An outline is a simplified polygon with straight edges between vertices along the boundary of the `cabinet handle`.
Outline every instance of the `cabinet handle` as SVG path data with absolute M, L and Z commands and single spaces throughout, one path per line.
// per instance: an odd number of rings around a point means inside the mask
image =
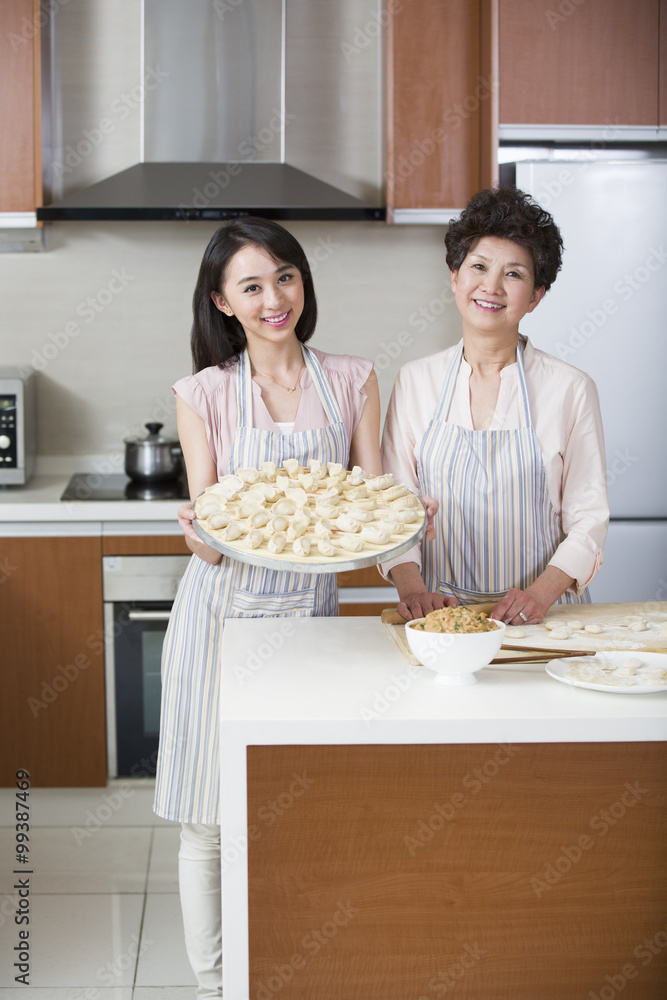
M 130 621 L 168 621 L 172 612 L 168 610 L 162 610 L 148 611 L 134 610 L 129 612 L 128 616 Z

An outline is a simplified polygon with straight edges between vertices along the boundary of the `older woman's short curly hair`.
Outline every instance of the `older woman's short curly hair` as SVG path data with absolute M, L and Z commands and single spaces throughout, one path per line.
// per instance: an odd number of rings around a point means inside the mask
M 451 221 L 445 239 L 447 263 L 451 271 L 458 271 L 467 255 L 481 237 L 496 237 L 510 240 L 530 251 L 534 264 L 534 283 L 536 288 L 544 286 L 547 291 L 555 279 L 561 265 L 563 244 L 560 232 L 551 215 L 533 200 L 528 194 L 512 186 L 481 190 L 473 196 L 459 218 Z

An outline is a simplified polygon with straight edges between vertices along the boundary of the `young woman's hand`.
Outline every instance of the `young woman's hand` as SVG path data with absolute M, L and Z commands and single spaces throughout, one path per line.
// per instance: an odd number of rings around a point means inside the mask
M 199 537 L 194 530 L 193 523 L 195 519 L 195 512 L 189 502 L 180 506 L 178 510 L 178 522 L 186 537 L 195 542 L 200 541 Z

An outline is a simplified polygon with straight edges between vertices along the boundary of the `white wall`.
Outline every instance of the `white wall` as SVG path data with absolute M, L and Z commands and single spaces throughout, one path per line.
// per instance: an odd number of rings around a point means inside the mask
M 120 455 L 124 436 L 141 430 L 146 419 L 161 419 L 167 430 L 176 431 L 171 383 L 191 371 L 189 340 L 192 295 L 201 257 L 216 224 L 174 222 L 95 223 L 75 222 L 48 225 L 46 253 L 0 255 L 0 365 L 32 365 L 38 369 L 38 454 L 44 456 Z M 451 296 L 441 227 L 393 227 L 380 223 L 308 223 L 287 226 L 303 245 L 312 264 L 321 318 L 312 345 L 331 352 L 360 354 L 375 359 L 384 410 L 396 374 L 401 364 L 454 343 L 460 338 L 460 318 Z

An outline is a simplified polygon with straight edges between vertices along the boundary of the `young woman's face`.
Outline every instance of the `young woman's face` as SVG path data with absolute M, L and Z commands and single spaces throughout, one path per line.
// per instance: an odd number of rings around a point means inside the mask
M 245 332 L 249 347 L 262 343 L 281 344 L 295 336 L 295 327 L 304 309 L 304 289 L 300 272 L 296 266 L 273 260 L 263 249 L 251 245 L 241 249 L 229 261 L 221 292 L 212 292 L 211 297 L 216 307 L 227 314 L 236 316 Z
M 544 294 L 544 288 L 535 289 L 534 284 L 534 267 L 531 255 L 528 250 L 510 240 L 492 237 L 482 237 L 465 258 L 459 270 L 452 273 L 451 286 L 465 326 L 480 332 L 498 333 L 516 331 L 523 316 L 533 311 Z

